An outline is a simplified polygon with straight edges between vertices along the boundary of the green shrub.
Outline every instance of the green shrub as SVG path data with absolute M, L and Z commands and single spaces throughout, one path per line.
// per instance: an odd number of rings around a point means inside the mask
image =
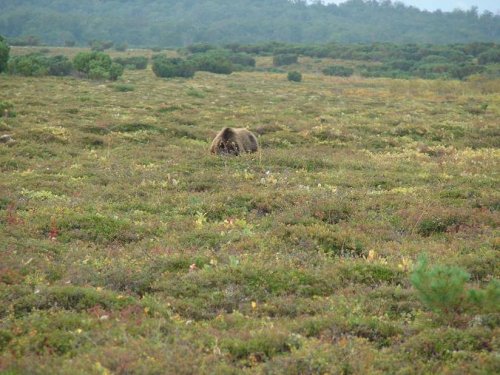
M 1 73 L 7 69 L 7 64 L 9 57 L 10 48 L 4 38 L 0 35 L 0 73 Z
M 322 70 L 323 74 L 333 76 L 349 77 L 350 76 L 355 72 L 352 68 L 338 65 L 333 65 L 335 66 L 330 66 Z
M 113 63 L 109 55 L 99 52 L 81 52 L 76 55 L 73 61 L 74 68 L 82 74 L 91 79 L 108 79 L 115 80 L 123 74 L 123 68 L 120 64 Z
M 112 61 L 120 65 L 127 69 L 135 69 L 137 70 L 146 69 L 148 64 L 148 58 L 144 56 L 132 56 L 134 57 L 116 58 Z
M 100 66 L 107 70 L 111 67 L 112 62 L 110 57 L 106 54 L 99 52 L 79 52 L 75 57 L 73 61 L 74 66 L 77 71 L 88 75 L 93 68 L 95 69 L 98 66 Z
M 500 63 L 500 47 L 497 46 L 497 48 L 492 48 L 482 53 L 478 56 L 478 62 L 481 64 Z
M 10 59 L 8 65 L 8 70 L 10 74 L 26 76 L 40 76 L 47 75 L 49 70 L 48 63 L 48 59 L 40 54 L 30 54 L 23 56 L 17 56 Z
M 176 77 L 182 77 L 189 78 L 194 76 L 195 69 L 191 63 L 183 59 L 179 58 L 169 58 L 164 55 L 157 55 L 153 57 L 153 62 L 152 69 L 156 76 L 165 78 Z
M 40 290 L 38 294 L 30 293 L 13 300 L 13 309 L 16 315 L 23 315 L 34 310 L 47 310 L 56 307 L 64 309 L 80 311 L 88 309 L 98 305 L 104 308 L 120 308 L 131 304 L 133 300 L 129 297 L 120 297 L 113 292 L 105 291 L 99 291 L 93 288 L 80 287 L 76 286 L 55 286 Z
M 418 228 L 418 232 L 423 236 L 429 236 L 435 233 L 442 233 L 447 231 L 449 227 L 459 222 L 459 219 L 455 217 L 432 217 L 424 219 L 419 223 Z
M 302 80 L 302 75 L 300 72 L 296 71 L 290 71 L 292 72 L 288 72 L 287 78 L 289 82 L 290 81 L 297 82 L 301 82 Z
M 219 74 L 231 74 L 233 71 L 233 65 L 227 54 L 223 53 L 219 51 L 212 51 L 200 54 L 196 54 L 190 57 L 190 61 L 192 61 L 193 65 L 197 71 L 204 71 Z
M 116 63 L 112 63 L 110 68 L 109 71 L 109 79 L 113 81 L 116 81 L 123 73 L 124 69 L 121 65 Z
M 422 303 L 431 310 L 441 312 L 447 314 L 459 312 L 463 307 L 465 296 L 465 284 L 469 279 L 470 275 L 461 268 L 439 265 L 429 268 L 426 257 L 422 257 L 419 261 L 412 274 L 410 279 L 412 284 L 418 292 L 418 296 Z
M 50 57 L 46 57 L 39 53 L 36 53 L 23 56 L 17 56 L 10 59 L 8 66 L 11 74 L 27 76 L 41 76 L 45 75 L 62 76 L 69 75 L 72 71 L 73 67 L 71 61 L 66 57 L 61 55 Z
M 275 330 L 270 330 L 264 333 L 257 334 L 252 337 L 224 339 L 221 343 L 221 347 L 229 352 L 230 355 L 236 359 L 241 359 L 246 358 L 252 355 L 259 355 L 264 357 L 262 359 L 272 358 L 276 354 L 288 352 L 293 348 L 299 347 L 301 343 L 295 342 L 290 342 L 289 338 L 287 335 L 280 332 L 275 332 Z
M 471 304 L 472 309 L 476 310 L 481 313 L 498 313 L 500 304 L 500 281 L 493 278 L 484 289 L 473 289 L 469 291 L 468 296 L 469 303 Z
M 294 64 L 298 62 L 298 55 L 294 54 L 278 54 L 273 57 L 273 65 L 276 66 L 280 66 Z
M 60 55 L 48 58 L 48 74 L 55 76 L 65 76 L 70 74 L 73 68 L 72 62 L 65 56 Z

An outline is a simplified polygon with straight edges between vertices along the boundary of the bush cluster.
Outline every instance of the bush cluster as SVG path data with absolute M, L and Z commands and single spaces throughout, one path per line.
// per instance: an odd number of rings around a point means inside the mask
M 46 75 L 57 76 L 64 76 L 72 74 L 75 70 L 79 74 L 91 79 L 106 79 L 115 80 L 123 74 L 123 68 L 120 64 L 114 63 L 108 55 L 101 52 L 81 52 L 75 56 L 72 63 L 66 56 L 59 55 L 51 57 L 47 57 L 40 53 L 35 53 L 22 56 L 16 56 L 11 58 L 8 63 L 8 70 L 10 74 L 29 76 L 42 76 Z
M 242 70 L 255 67 L 256 62 L 254 58 L 245 53 L 234 53 L 225 49 L 218 49 L 209 45 L 201 44 L 187 47 L 185 51 L 180 51 L 189 54 L 185 59 L 177 58 L 168 58 L 164 55 L 156 55 L 153 59 L 153 72 L 160 77 L 192 77 L 196 71 L 204 71 L 219 74 L 230 74 L 236 70 Z
M 500 45 L 493 43 L 476 42 L 467 44 L 434 45 L 410 43 L 408 44 L 376 43 L 369 44 L 365 43 L 342 44 L 336 43 L 320 44 L 290 44 L 278 42 L 269 42 L 261 44 L 246 45 L 234 43 L 224 46 L 229 50 L 240 53 L 249 53 L 264 56 L 274 56 L 273 60 L 274 66 L 287 65 L 281 61 L 283 55 L 301 55 L 316 58 L 329 58 L 367 62 L 377 62 L 377 65 L 368 65 L 360 66 L 360 74 L 369 77 L 387 77 L 398 78 L 419 77 L 429 79 L 442 78 L 463 79 L 473 74 L 484 72 L 487 64 L 495 64 L 500 62 Z
M 92 52 L 81 52 L 76 55 L 73 62 L 76 71 L 91 79 L 106 79 L 115 80 L 123 74 L 123 67 L 119 64 L 113 63 L 109 55 L 96 51 Z
M 233 65 L 229 57 L 226 53 L 214 50 L 208 52 L 197 54 L 192 55 L 189 59 L 197 71 L 203 71 L 210 72 L 218 74 L 231 74 L 233 71 Z
M 46 57 L 39 53 L 35 53 L 22 56 L 17 56 L 10 59 L 8 65 L 8 70 L 10 74 L 13 74 L 27 76 L 42 76 L 47 75 L 60 76 L 69 75 L 72 70 L 72 62 L 66 57 L 61 55 L 50 57 Z
M 153 57 L 153 62 L 152 69 L 156 76 L 165 78 L 178 77 L 182 77 L 189 78 L 194 76 L 195 70 L 194 66 L 189 62 L 183 59 L 179 58 L 169 58 L 165 55 L 157 55 Z

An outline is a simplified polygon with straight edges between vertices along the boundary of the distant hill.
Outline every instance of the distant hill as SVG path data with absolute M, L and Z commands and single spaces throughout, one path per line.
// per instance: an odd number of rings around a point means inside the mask
M 91 40 L 108 40 L 133 46 L 151 46 L 174 47 L 189 45 L 195 43 L 255 43 L 270 40 L 297 43 L 308 43 L 339 42 L 343 43 L 366 42 L 423 43 L 447 44 L 478 41 L 487 42 L 500 42 L 500 16 L 487 12 L 478 15 L 477 10 L 446 12 L 430 12 L 388 1 L 373 1 L 351 0 L 339 5 L 308 4 L 301 0 L 90 0 L 0 0 L 0 33 L 10 38 L 17 38 L 32 35 L 49 45 L 61 45 L 68 41 L 84 46 Z

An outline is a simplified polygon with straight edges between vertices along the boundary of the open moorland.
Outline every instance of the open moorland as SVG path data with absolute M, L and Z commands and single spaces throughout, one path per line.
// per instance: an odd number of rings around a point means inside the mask
M 500 80 L 472 77 L 465 81 L 342 77 L 317 74 L 329 61 L 302 58 L 290 68 L 302 72 L 302 82 L 288 82 L 286 74 L 264 71 L 273 64 L 270 58 L 258 57 L 256 71 L 220 75 L 198 71 L 192 79 L 158 79 L 151 70 L 127 70 L 118 81 L 94 81 L 73 77 L 42 77 L 0 76 L 0 100 L 7 109 L 0 119 L 0 134 L 11 134 L 15 142 L 0 144 L 0 374 L 487 374 L 500 373 L 499 244 Z M 247 127 L 258 135 L 261 152 L 230 158 L 208 154 L 213 136 L 224 126 Z M 51 48 L 52 52 L 73 55 L 76 50 Z M 23 54 L 14 47 L 10 54 Z

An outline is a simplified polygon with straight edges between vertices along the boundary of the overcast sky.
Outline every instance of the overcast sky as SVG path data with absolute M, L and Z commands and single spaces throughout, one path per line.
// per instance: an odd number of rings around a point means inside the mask
M 498 0 L 425 0 L 401 0 L 399 1 L 405 4 L 414 6 L 418 8 L 433 11 L 440 8 L 443 11 L 451 11 L 457 8 L 468 10 L 473 6 L 477 6 L 480 12 L 488 10 L 494 13 L 500 13 L 500 1 Z M 323 3 L 340 3 L 346 0 L 324 0 Z

